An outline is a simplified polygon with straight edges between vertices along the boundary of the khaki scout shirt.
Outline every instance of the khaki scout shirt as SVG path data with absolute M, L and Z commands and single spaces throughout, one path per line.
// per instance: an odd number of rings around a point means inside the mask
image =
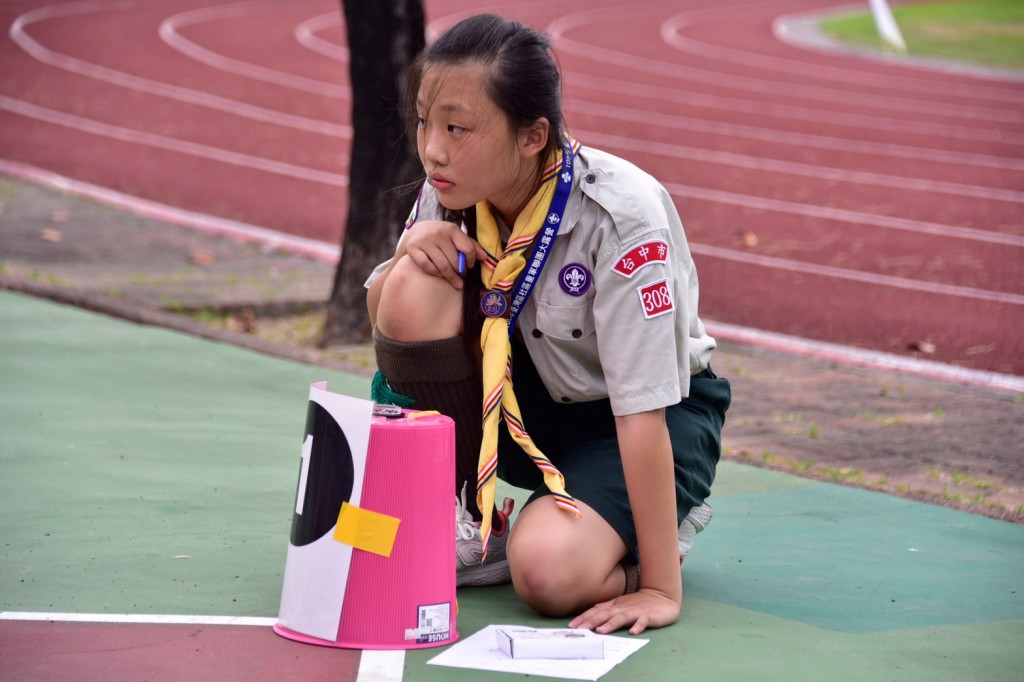
M 609 398 L 614 414 L 621 416 L 673 405 L 689 394 L 689 376 L 707 367 L 715 344 L 697 315 L 698 279 L 680 219 L 668 193 L 655 179 L 627 161 L 585 146 L 579 153 L 574 175 L 574 185 L 550 255 L 517 322 L 523 339 L 552 399 L 565 403 Z M 423 186 L 414 220 L 440 219 L 436 194 L 430 185 Z M 379 265 L 367 281 L 367 287 L 391 261 Z

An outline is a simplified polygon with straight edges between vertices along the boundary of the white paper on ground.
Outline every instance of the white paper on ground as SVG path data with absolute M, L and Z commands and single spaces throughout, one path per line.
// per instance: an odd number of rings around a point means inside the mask
M 546 676 L 566 679 L 597 680 L 646 644 L 650 640 L 629 637 L 597 635 L 605 640 L 605 659 L 575 660 L 528 659 L 514 659 L 507 656 L 498 649 L 496 631 L 501 628 L 516 628 L 522 625 L 488 625 L 468 638 L 463 639 L 430 660 L 428 664 L 493 671 Z

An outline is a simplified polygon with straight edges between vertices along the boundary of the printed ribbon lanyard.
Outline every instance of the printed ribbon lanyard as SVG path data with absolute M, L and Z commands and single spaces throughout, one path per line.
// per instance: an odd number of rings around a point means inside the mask
M 538 234 L 532 250 L 514 293 L 510 307 L 508 329 L 510 338 L 514 333 L 517 319 L 543 269 L 558 232 L 572 187 L 574 154 L 579 151 L 579 145 L 566 136 L 562 137 L 563 158 L 556 189 L 551 201 L 548 216 L 542 229 Z

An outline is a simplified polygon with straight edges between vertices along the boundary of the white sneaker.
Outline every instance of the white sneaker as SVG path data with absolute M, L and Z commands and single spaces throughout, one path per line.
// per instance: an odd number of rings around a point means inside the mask
M 514 507 L 514 500 L 506 497 L 501 510 L 496 510 L 497 524 L 492 523 L 492 529 L 497 525 L 502 525 L 501 533 L 492 530 L 488 545 L 488 556 L 486 564 L 482 563 L 483 550 L 480 523 L 474 520 L 466 508 L 466 483 L 461 490 L 461 499 L 456 497 L 456 586 L 478 586 L 506 584 L 511 582 L 510 570 L 506 552 L 506 543 L 510 526 L 509 518 Z
M 705 529 L 712 519 L 712 508 L 705 502 L 699 506 L 692 508 L 679 526 L 679 540 L 678 545 L 681 564 L 691 549 L 696 535 Z

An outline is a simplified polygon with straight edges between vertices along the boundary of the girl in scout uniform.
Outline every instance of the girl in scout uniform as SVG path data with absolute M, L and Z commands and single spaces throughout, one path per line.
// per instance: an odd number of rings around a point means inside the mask
M 407 107 L 426 179 L 393 258 L 377 267 L 366 284 L 379 372 L 376 398 L 442 411 L 456 421 L 458 584 L 512 583 L 520 599 L 544 615 L 573 617 L 569 625 L 609 632 L 626 626 L 632 634 L 673 623 L 679 616 L 682 591 L 679 568 L 694 536 L 711 519 L 707 499 L 720 455 L 720 436 L 731 395 L 729 384 L 712 373 L 708 363 L 715 345 L 697 314 L 698 282 L 682 226 L 669 195 L 655 179 L 624 160 L 580 144 L 566 134 L 561 112 L 560 79 L 545 37 L 517 23 L 488 14 L 463 20 L 430 45 L 409 69 Z M 509 501 L 495 510 L 494 478 L 535 491 L 512 526 Z

